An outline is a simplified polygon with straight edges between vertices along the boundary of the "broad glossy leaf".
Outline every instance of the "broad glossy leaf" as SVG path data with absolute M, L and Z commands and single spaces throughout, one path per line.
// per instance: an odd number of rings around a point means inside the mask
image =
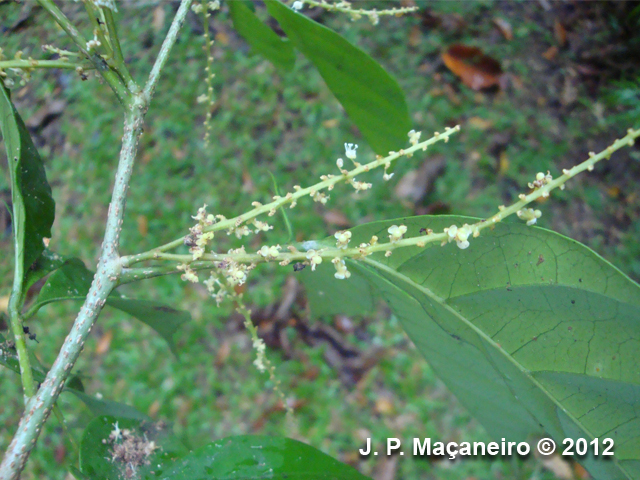
M 366 279 L 400 319 L 406 332 L 448 387 L 494 437 L 518 441 L 533 435 L 549 434 L 559 443 L 565 438 L 613 438 L 616 444 L 615 457 L 579 459 L 594 477 L 600 479 L 640 479 L 640 339 L 640 287 L 591 250 L 577 242 L 547 230 L 518 224 L 498 224 L 494 231 L 486 231 L 464 251 L 454 244 L 398 249 L 390 258 L 378 253 L 367 258 L 365 262 L 349 262 L 353 276 Z M 409 229 L 407 235 L 415 236 L 423 226 L 438 232 L 453 224 L 472 223 L 476 219 L 448 216 L 416 217 L 369 224 L 352 229 L 352 244 L 365 242 L 373 235 L 386 239 L 388 226 L 405 223 Z M 325 302 L 331 302 L 331 288 L 349 289 L 349 281 L 324 286 Z
M 342 463 L 306 444 L 290 439 L 281 437 L 253 436 L 228 437 L 207 445 L 187 455 L 161 473 L 160 477 L 167 480 L 196 479 L 206 480 L 261 479 L 317 480 L 363 480 L 367 478 L 348 465 Z
M 111 416 L 101 416 L 92 420 L 84 430 L 80 447 L 80 471 L 94 480 L 120 480 L 124 478 L 153 479 L 160 478 L 160 471 L 178 457 L 187 453 L 186 449 L 175 437 L 170 434 L 166 425 L 133 419 Z M 138 440 L 128 442 L 126 462 L 121 456 L 114 457 L 114 444 L 123 445 L 123 437 L 118 440 L 110 439 L 110 435 L 117 427 L 124 434 L 123 430 L 128 429 Z M 128 472 L 135 471 L 135 477 L 126 477 Z
M 9 92 L 0 80 L 0 128 L 4 141 L 11 180 L 13 212 L 14 243 L 24 267 L 25 275 L 31 265 L 45 248 L 43 238 L 51 238 L 51 229 L 55 214 L 55 205 L 42 161 L 21 118 L 12 104 Z
M 266 0 L 268 13 L 275 18 L 292 42 L 316 67 L 329 88 L 344 108 L 346 112 L 376 153 L 385 155 L 392 150 L 397 151 L 407 143 L 407 133 L 411 128 L 411 124 L 408 109 L 404 95 L 397 82 L 377 63 L 368 55 L 331 30 L 294 11 L 277 0 Z
M 190 319 L 190 315 L 186 312 L 177 310 L 154 301 L 124 298 L 115 291 L 107 300 L 107 305 L 125 312 L 133 316 L 158 332 L 168 343 L 172 351 L 177 355 L 176 346 L 173 336 L 179 327 Z M 94 274 L 86 268 L 81 260 L 74 258 L 69 260 L 52 274 L 42 288 L 38 297 L 36 305 L 39 308 L 49 303 L 64 300 L 84 300 L 89 290 Z
M 230 14 L 235 29 L 249 44 L 254 50 L 261 54 L 277 67 L 280 67 L 287 71 L 291 70 L 295 63 L 295 56 L 293 48 L 289 40 L 280 38 L 275 32 L 261 21 L 244 2 L 238 1 L 233 1 L 228 3 Z

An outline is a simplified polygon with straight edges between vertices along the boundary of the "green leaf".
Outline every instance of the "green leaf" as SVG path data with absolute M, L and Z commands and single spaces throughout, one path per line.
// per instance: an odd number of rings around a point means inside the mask
M 329 88 L 344 108 L 346 112 L 376 153 L 386 156 L 390 150 L 397 151 L 407 144 L 407 133 L 412 128 L 405 97 L 396 80 L 368 55 L 331 30 L 294 11 L 276 0 L 266 0 L 268 13 L 275 18 L 292 42 L 316 67 Z
M 120 480 L 124 478 L 158 479 L 163 465 L 171 463 L 180 456 L 186 454 L 187 450 L 174 436 L 170 435 L 166 426 L 152 422 L 114 416 L 101 416 L 92 420 L 84 430 L 80 446 L 80 471 L 94 480 Z M 117 426 L 122 435 L 127 435 L 123 430 L 128 429 L 135 438 L 126 443 L 127 455 L 126 459 L 118 456 L 114 457 L 114 445 L 119 445 L 123 451 L 125 447 L 125 439 L 121 438 L 115 441 L 110 436 Z M 127 476 L 127 472 L 135 472 L 135 477 Z
M 25 290 L 27 290 L 38 281 L 45 277 L 45 276 L 63 266 L 67 259 L 45 248 L 38 258 L 36 260 L 29 268 L 26 273 L 25 284 Z
M 375 290 L 365 278 L 360 276 L 352 276 L 349 280 L 347 288 L 342 288 L 344 282 L 336 280 L 334 276 L 335 270 L 329 267 L 317 268 L 315 272 L 308 267 L 297 274 L 305 286 L 309 307 L 312 314 L 315 318 L 328 317 L 340 313 L 348 316 L 365 315 L 373 311 L 375 306 Z
M 19 259 L 23 262 L 24 274 L 44 249 L 43 238 L 50 238 L 55 214 L 55 205 L 42 161 L 21 118 L 12 103 L 9 92 L 0 80 L 0 128 L 5 145 L 11 181 L 12 193 L 14 240 Z
M 78 375 L 72 375 L 65 384 L 63 392 L 68 392 L 73 394 L 83 402 L 95 416 L 102 415 L 110 415 L 123 418 L 142 420 L 149 420 L 148 416 L 140 412 L 128 405 L 105 399 L 99 399 L 84 393 L 84 388 Z M 0 354 L 0 364 L 20 376 L 20 367 L 15 350 L 11 351 L 4 348 Z M 32 369 L 34 381 L 42 383 L 46 376 L 47 370 L 37 359 L 33 363 Z M 0 344 L 5 343 L 5 337 L 0 333 Z
M 377 253 L 360 262 L 349 262 L 352 278 L 324 286 L 325 302 L 334 304 L 331 292 L 338 287 L 345 296 L 353 278 L 365 279 L 389 305 L 418 349 L 449 388 L 494 437 L 520 442 L 531 435 L 549 434 L 560 446 L 563 438 L 613 438 L 616 446 L 614 457 L 579 458 L 596 479 L 640 479 L 640 339 L 640 287 L 594 252 L 579 243 L 550 231 L 518 224 L 498 224 L 493 232 L 485 231 L 464 251 L 454 244 L 397 249 L 389 258 Z M 387 237 L 387 228 L 393 224 L 408 225 L 407 236 L 418 236 L 420 228 L 430 228 L 437 232 L 454 224 L 473 223 L 474 219 L 450 216 L 408 218 L 362 225 L 351 230 L 353 244 L 365 243 L 373 234 L 382 239 Z
M 270 28 L 261 21 L 244 2 L 238 1 L 228 2 L 230 14 L 235 29 L 249 44 L 254 50 L 261 54 L 277 67 L 281 67 L 286 71 L 292 70 L 295 63 L 295 55 L 290 42 L 286 39 L 282 39 Z
M 348 465 L 342 463 L 306 444 L 288 438 L 249 435 L 225 438 L 209 444 L 188 454 L 166 470 L 158 473 L 164 480 L 193 479 L 210 480 L 255 479 L 322 480 L 362 480 L 367 478 Z
M 177 355 L 177 346 L 173 337 L 180 326 L 190 320 L 188 312 L 177 310 L 154 301 L 123 298 L 118 292 L 114 292 L 107 300 L 107 305 L 120 310 L 136 318 L 151 327 L 167 341 L 173 353 Z M 41 291 L 33 308 L 37 309 L 49 303 L 66 300 L 84 300 L 90 288 L 94 273 L 87 269 L 81 260 L 74 258 L 68 260 L 50 276 Z
M 110 416 L 120 418 L 124 418 L 132 420 L 145 421 L 149 421 L 150 417 L 130 406 L 126 404 L 121 403 L 106 399 L 99 399 L 94 396 L 88 395 L 76 389 L 67 387 L 66 391 L 73 394 L 87 406 L 94 416 Z

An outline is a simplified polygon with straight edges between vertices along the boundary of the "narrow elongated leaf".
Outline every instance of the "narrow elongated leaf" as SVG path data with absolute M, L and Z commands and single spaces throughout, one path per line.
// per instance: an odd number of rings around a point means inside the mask
M 230 14 L 234 27 L 238 32 L 249 44 L 254 50 L 261 54 L 277 67 L 281 67 L 286 71 L 290 71 L 293 67 L 295 63 L 295 56 L 293 48 L 290 42 L 286 39 L 280 38 L 273 30 L 263 23 L 260 20 L 244 2 L 238 1 L 233 1 L 228 3 Z
M 176 345 L 173 336 L 180 326 L 190 320 L 188 312 L 177 310 L 154 301 L 124 298 L 115 291 L 107 300 L 107 305 L 127 313 L 153 328 L 166 340 L 173 352 L 177 355 Z M 39 308 L 49 303 L 66 300 L 84 300 L 91 285 L 93 273 L 86 268 L 81 260 L 75 258 L 68 260 L 49 277 L 41 290 L 35 306 Z
M 255 479 L 322 480 L 363 480 L 367 478 L 351 467 L 338 461 L 308 445 L 288 438 L 249 435 L 226 438 L 207 445 L 189 454 L 161 473 L 160 477 L 167 480 L 195 479 L 212 480 Z
M 407 143 L 407 133 L 411 127 L 408 109 L 404 95 L 397 82 L 377 63 L 368 55 L 331 30 L 294 11 L 276 0 L 266 0 L 268 13 L 275 18 L 292 42 L 316 67 L 331 91 L 342 105 L 346 112 L 376 153 L 385 155 L 392 150 L 398 150 Z
M 45 248 L 43 238 L 51 238 L 51 227 L 54 221 L 55 205 L 42 161 L 21 118 L 12 103 L 9 92 L 0 80 L 0 128 L 5 145 L 11 181 L 13 210 L 14 245 L 18 252 L 18 257 L 23 263 L 25 275 L 31 265 Z
M 614 457 L 588 457 L 579 459 L 596 479 L 640 479 L 640 343 L 640 287 L 584 245 L 550 231 L 518 224 L 503 224 L 471 241 L 469 249 L 461 250 L 454 244 L 398 249 L 389 257 L 376 253 L 364 261 L 348 263 L 354 276 L 366 279 L 400 319 L 406 332 L 437 373 L 459 399 L 484 425 L 494 437 L 518 441 L 535 434 L 549 434 L 561 445 L 563 438 L 612 438 L 616 445 Z M 374 234 L 384 239 L 391 224 L 408 225 L 407 235 L 415 236 L 423 226 L 439 231 L 454 224 L 473 223 L 472 218 L 441 216 L 408 218 L 359 226 L 351 230 L 354 245 L 366 241 Z M 325 302 L 331 302 L 331 288 L 349 289 L 349 281 L 334 282 L 334 286 L 324 286 Z
M 177 438 L 172 436 L 165 425 L 155 424 L 151 421 L 113 416 L 100 416 L 90 422 L 83 433 L 80 448 L 80 471 L 94 480 L 120 480 L 124 478 L 150 479 L 165 478 L 158 476 L 164 467 L 180 456 L 186 454 L 187 450 Z

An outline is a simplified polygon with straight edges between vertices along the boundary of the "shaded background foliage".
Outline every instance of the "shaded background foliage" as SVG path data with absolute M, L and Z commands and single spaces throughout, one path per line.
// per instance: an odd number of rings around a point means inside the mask
M 378 27 L 322 12 L 305 11 L 367 52 L 397 79 L 406 93 L 414 126 L 428 132 L 459 123 L 464 130 L 448 144 L 434 147 L 428 156 L 397 164 L 393 181 L 383 184 L 376 175 L 374 190 L 358 196 L 337 188 L 326 208 L 304 202 L 289 215 L 298 239 L 321 238 L 336 230 L 369 221 L 413 214 L 454 213 L 484 217 L 515 198 L 535 172 L 561 169 L 606 146 L 638 119 L 638 5 L 631 2 L 539 2 L 432 2 L 411 17 L 384 19 Z M 430 437 L 454 441 L 487 439 L 486 434 L 451 397 L 382 306 L 371 316 L 335 316 L 316 323 L 308 318 L 304 293 L 291 272 L 265 265 L 247 287 L 256 322 L 270 347 L 285 393 L 295 398 L 298 426 L 287 425 L 269 381 L 249 367 L 253 354 L 239 318 L 208 300 L 204 289 L 187 287 L 175 278 L 156 279 L 123 291 L 165 300 L 190 311 L 195 319 L 177 335 L 178 350 L 189 352 L 178 361 L 170 357 L 165 342 L 150 329 L 114 312 L 104 312 L 78 364 L 87 392 L 131 404 L 153 418 L 169 419 L 190 448 L 215 438 L 244 433 L 281 434 L 303 439 L 376 477 L 485 478 L 524 476 L 543 467 L 533 459 L 524 465 L 467 461 L 451 465 L 438 459 L 362 459 L 356 454 L 366 436 Z M 205 89 L 201 18 L 191 14 L 150 112 L 133 183 L 123 233 L 124 254 L 136 252 L 185 233 L 197 208 L 207 202 L 210 211 L 227 215 L 273 194 L 272 171 L 283 192 L 331 172 L 345 142 L 360 142 L 360 156 L 372 153 L 307 60 L 298 55 L 293 71 L 282 73 L 250 49 L 232 28 L 226 9 L 212 17 L 216 101 L 211 146 L 205 149 L 201 139 L 205 106 L 195 100 Z M 121 114 L 108 89 L 93 78 L 84 83 L 72 71 L 35 72 L 31 84 L 13 87 L 13 97 L 44 159 L 57 207 L 52 246 L 63 255 L 80 256 L 91 266 L 98 254 L 121 133 Z M 589 245 L 635 279 L 640 279 L 638 231 L 638 148 L 624 151 L 544 204 L 541 224 Z M 148 69 L 177 3 L 122 2 L 119 17 L 125 56 L 136 78 Z M 0 45 L 8 57 L 20 49 L 37 58 L 43 43 L 69 47 L 63 34 L 33 4 L 0 3 Z M 477 47 L 500 64 L 506 81 L 482 92 L 469 89 L 444 65 L 441 54 L 454 43 Z M 41 343 L 30 345 L 44 364 L 50 364 L 71 323 L 77 304 L 47 306 L 30 325 Z M 63 478 L 71 447 L 53 420 L 48 426 L 23 478 Z M 6 407 L 0 415 L 0 450 L 5 448 L 21 406 L 18 379 L 4 369 L 1 374 Z M 83 425 L 89 415 L 73 397 L 62 397 L 72 427 Z M 0 267 L 0 298 L 9 296 L 11 263 L 3 258 Z M 10 249 L 10 220 L 3 210 L 1 248 Z M 288 234 L 281 222 L 268 238 L 271 243 L 283 242 Z M 69 15 L 80 18 L 80 6 L 66 1 L 62 6 Z M 0 177 L 0 194 L 9 201 L 7 175 Z M 511 39 L 498 25 L 497 18 L 510 25 Z M 224 239 L 219 249 L 231 248 L 235 241 Z

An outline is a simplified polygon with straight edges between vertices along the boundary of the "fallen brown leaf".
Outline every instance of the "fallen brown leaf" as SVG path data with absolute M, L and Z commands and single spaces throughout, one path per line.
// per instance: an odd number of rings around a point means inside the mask
M 493 126 L 493 122 L 486 120 L 476 116 L 469 118 L 467 122 L 472 128 L 483 131 Z
M 390 398 L 385 396 L 381 396 L 376 399 L 374 408 L 375 412 L 379 413 L 384 415 L 393 413 L 395 409 L 394 405 Z
M 344 214 L 337 210 L 330 210 L 324 213 L 323 218 L 326 223 L 330 225 L 334 225 L 338 227 L 347 227 L 351 225 L 351 223 L 347 217 Z
M 409 46 L 413 47 L 417 47 L 420 43 L 421 37 L 422 36 L 420 27 L 418 25 L 414 25 L 414 27 L 410 30 L 408 42 Z
M 512 28 L 509 22 L 501 18 L 497 17 L 493 19 L 493 23 L 500 32 L 504 36 L 506 40 L 511 41 L 513 38 Z
M 146 237 L 148 233 L 148 220 L 146 216 L 144 215 L 139 215 L 137 218 L 137 227 L 139 232 L 141 236 Z
M 562 47 L 566 44 L 566 39 L 567 35 L 566 30 L 562 24 L 556 19 L 554 22 L 554 36 L 559 46 Z
M 442 55 L 443 62 L 454 74 L 458 76 L 465 85 L 472 89 L 477 91 L 483 89 L 497 86 L 500 87 L 501 78 L 503 74 L 500 63 L 496 60 L 486 55 L 478 47 L 471 47 L 460 44 L 451 45 Z
M 542 53 L 542 55 L 545 59 L 550 61 L 554 59 L 557 55 L 559 51 L 557 46 L 551 46 L 551 47 L 546 50 L 546 51 Z
M 62 100 L 54 100 L 47 103 L 36 111 L 25 123 L 29 129 L 36 129 L 43 128 L 49 124 L 53 120 L 62 114 L 66 106 L 66 102 Z
M 405 199 L 413 202 L 417 202 L 427 195 L 431 189 L 435 180 L 443 171 L 445 166 L 446 160 L 444 156 L 436 156 L 424 161 L 419 168 L 408 172 L 400 179 L 395 189 L 395 195 L 400 199 Z
M 108 330 L 98 339 L 95 352 L 99 355 L 102 355 L 108 352 L 110 347 L 110 344 L 113 338 L 113 330 Z
M 216 354 L 215 365 L 219 367 L 224 365 L 231 352 L 231 346 L 229 341 L 225 340 L 219 348 Z
M 150 417 L 155 418 L 160 409 L 161 405 L 159 401 L 159 400 L 156 399 L 149 407 L 147 413 Z

